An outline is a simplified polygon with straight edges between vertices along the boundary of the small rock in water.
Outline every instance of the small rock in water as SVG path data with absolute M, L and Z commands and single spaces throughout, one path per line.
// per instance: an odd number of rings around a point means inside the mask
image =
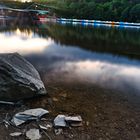
M 39 134 L 39 129 L 30 129 L 30 130 L 26 132 L 26 137 L 30 140 L 39 140 L 41 137 L 40 132 Z
M 53 101 L 56 102 L 58 101 L 58 99 L 54 97 L 53 96 Z
M 26 122 L 27 121 L 31 120 L 35 120 L 43 116 L 44 115 L 50 113 L 46 110 L 41 108 L 38 108 L 34 109 L 30 109 L 23 112 L 20 112 L 14 115 L 13 119 L 11 121 L 17 126 L 18 126 Z
M 47 124 L 46 127 L 50 129 L 53 127 L 51 123 L 49 124 Z
M 32 116 L 36 117 L 40 117 L 48 113 L 50 113 L 46 110 L 41 108 L 37 108 L 35 109 L 30 109 L 20 113 L 20 114 Z
M 44 130 L 48 130 L 48 128 L 42 125 L 39 125 L 40 128 Z
M 10 133 L 10 136 L 15 137 L 21 136 L 23 134 L 20 132 L 13 132 L 15 133 Z
M 67 116 L 69 117 L 65 117 L 65 121 L 70 122 L 82 122 L 82 120 L 81 116 Z
M 54 123 L 55 127 L 66 127 L 65 116 L 66 115 L 59 115 L 54 119 Z
M 6 128 L 9 128 L 7 127 L 11 125 L 10 124 L 7 120 L 3 120 L 3 122 Z
M 82 120 L 81 116 L 71 116 L 59 115 L 54 119 L 54 123 L 55 127 L 65 127 L 69 125 L 73 126 L 74 127 L 82 126 L 83 124 L 82 125 Z
M 79 127 L 83 125 L 82 123 L 82 119 L 81 116 L 67 116 L 69 117 L 65 117 L 65 121 L 68 123 L 69 123 L 70 126 L 75 127 Z

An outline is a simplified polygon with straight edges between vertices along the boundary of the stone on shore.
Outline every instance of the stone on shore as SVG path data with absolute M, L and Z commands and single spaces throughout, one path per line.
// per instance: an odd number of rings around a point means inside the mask
M 40 95 L 44 95 L 46 94 L 46 90 L 43 83 L 40 78 L 39 74 L 35 68 L 30 63 L 17 53 L 12 53 L 8 54 L 0 54 L 0 100 L 9 101 L 15 101 L 33 97 Z

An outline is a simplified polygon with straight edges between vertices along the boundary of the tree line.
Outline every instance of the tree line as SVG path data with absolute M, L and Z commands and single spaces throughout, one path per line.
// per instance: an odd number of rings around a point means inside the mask
M 119 21 L 136 22 L 140 22 L 140 0 L 45 0 L 41 0 L 41 2 L 45 2 L 47 1 L 47 3 L 56 7 L 55 11 L 57 15 L 58 16 L 68 18 L 74 18 L 87 19 L 104 20 Z
M 33 2 L 37 2 L 48 5 L 54 7 L 52 8 L 53 12 L 55 12 L 58 17 L 71 18 L 87 19 L 98 20 L 120 21 L 135 22 L 140 22 L 140 0 L 33 0 Z M 0 3 L 3 3 L 9 6 L 10 7 L 17 8 L 21 8 L 23 9 L 28 7 L 28 6 L 33 3 L 21 3 L 17 1 L 11 0 L 1 0 Z

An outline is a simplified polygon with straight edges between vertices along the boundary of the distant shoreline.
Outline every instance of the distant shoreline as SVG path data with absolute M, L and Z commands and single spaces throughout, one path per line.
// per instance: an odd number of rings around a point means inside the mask
M 132 22 L 140 23 L 140 14 L 139 16 L 140 10 L 140 3 L 136 0 L 132 1 L 128 1 L 122 0 L 123 1 L 118 0 L 114 1 L 112 0 L 108 1 L 104 0 L 106 1 L 97 2 L 96 0 L 83 1 L 79 2 L 73 2 L 69 0 L 65 1 L 61 1 L 57 0 L 49 1 L 46 0 L 42 1 L 36 0 L 35 2 L 39 3 L 45 6 L 44 7 L 44 8 L 39 6 L 36 8 L 43 10 L 47 9 L 46 8 L 46 6 L 52 7 L 51 10 L 52 12 L 56 13 L 57 17 L 61 17 L 73 19 L 75 18 L 78 19 L 89 19 L 89 20 L 93 19 L 105 21 L 105 20 L 112 21 Z M 0 4 L 3 3 L 7 6 L 14 8 L 24 9 L 26 8 L 34 2 L 27 2 L 23 3 L 16 1 L 11 1 L 7 0 L 9 1 L 1 1 Z

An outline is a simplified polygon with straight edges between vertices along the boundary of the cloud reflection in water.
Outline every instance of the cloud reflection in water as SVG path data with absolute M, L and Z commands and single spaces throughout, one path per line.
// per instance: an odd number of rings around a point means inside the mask
M 11 33 L 9 32 L 0 33 L 0 53 L 7 53 L 14 52 L 18 52 L 22 54 L 24 54 L 36 52 L 38 53 L 43 51 L 46 47 L 52 43 L 52 40 L 49 38 L 46 39 L 44 38 L 39 37 L 39 36 L 31 31 L 27 31 L 21 32 L 18 28 L 17 30 Z
M 140 79 L 140 61 L 126 58 L 125 57 L 115 56 L 111 54 L 105 54 L 87 51 L 81 49 L 76 47 L 67 46 L 63 45 L 63 48 L 61 45 L 53 43 L 45 50 L 43 55 L 46 56 L 42 59 L 50 59 L 49 63 L 47 63 L 47 67 L 49 67 L 49 71 L 51 68 L 51 73 L 46 74 L 49 76 L 52 72 L 55 76 L 54 75 L 56 81 L 56 79 L 66 82 L 70 83 L 74 81 L 77 82 L 81 82 L 91 84 L 95 84 L 99 85 L 103 87 L 119 89 L 127 91 L 140 91 L 140 85 L 139 87 Z
M 30 61 L 34 64 L 39 71 L 45 70 L 46 79 L 50 78 L 55 81 L 67 83 L 80 82 L 90 84 L 96 84 L 103 87 L 119 89 L 132 92 L 136 90 L 137 94 L 140 90 L 139 82 L 140 84 L 140 60 L 134 60 L 123 57 L 105 53 L 100 53 L 92 52 L 79 48 L 75 46 L 62 45 L 57 43 L 51 38 L 43 38 L 32 32 L 28 31 L 21 32 L 18 28 L 16 31 L 10 33 L 8 32 L 0 33 L 0 53 L 17 52 L 22 54 Z

